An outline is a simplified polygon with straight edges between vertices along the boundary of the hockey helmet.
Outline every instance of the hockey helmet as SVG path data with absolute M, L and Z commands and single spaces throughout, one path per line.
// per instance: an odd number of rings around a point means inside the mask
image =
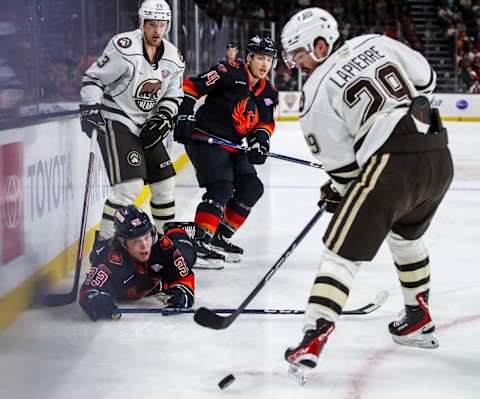
M 147 20 L 157 20 L 168 21 L 168 26 L 166 32 L 168 34 L 171 24 L 171 10 L 168 4 L 165 0 L 144 0 L 140 7 L 138 12 L 139 18 L 140 29 L 143 31 L 144 22 Z
M 150 232 L 154 234 L 156 230 L 150 220 L 149 216 L 141 209 L 132 204 L 124 207 L 118 208 L 114 215 L 114 227 L 117 237 L 121 239 L 132 239 L 140 237 Z
M 283 49 L 283 58 L 286 64 L 290 68 L 296 67 L 293 57 L 296 51 L 303 49 L 317 62 L 323 62 L 332 52 L 335 44 L 340 36 L 337 22 L 333 16 L 328 12 L 320 8 L 315 7 L 302 10 L 293 16 L 282 29 L 281 38 Z M 321 59 L 315 56 L 314 47 L 316 38 L 322 38 L 328 46 L 328 50 L 326 56 Z
M 256 35 L 249 39 L 246 49 L 246 53 L 247 57 L 252 57 L 256 54 L 263 54 L 271 56 L 275 59 L 277 55 L 277 49 L 273 40 L 267 37 L 263 37 L 259 35 Z

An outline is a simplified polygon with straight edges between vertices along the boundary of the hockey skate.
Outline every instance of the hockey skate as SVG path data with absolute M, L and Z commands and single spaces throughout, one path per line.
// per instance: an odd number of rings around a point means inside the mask
M 202 269 L 209 270 L 207 269 L 216 270 L 220 270 L 224 268 L 223 262 L 225 262 L 225 256 L 211 249 L 209 244 L 202 240 L 194 240 L 194 246 L 197 253 L 197 261 L 194 268 L 198 269 Z
M 211 249 L 208 243 L 209 237 L 207 231 L 202 227 L 197 225 L 193 222 L 168 222 L 164 224 L 164 231 L 167 231 L 173 228 L 180 228 L 186 231 L 187 234 L 192 241 L 197 254 L 197 261 L 193 269 L 205 269 L 220 270 L 224 268 L 223 263 L 225 261 L 225 257 L 221 254 Z
M 335 323 L 320 318 L 317 322 L 317 330 L 307 330 L 301 342 L 295 347 L 288 348 L 285 353 L 285 360 L 290 364 L 288 374 L 297 380 L 297 382 L 301 385 L 305 384 L 306 380 L 304 373 L 307 369 L 316 367 L 319 356 L 328 339 L 328 337 L 333 331 L 335 327 Z
M 228 235 L 224 234 L 225 229 L 229 229 L 222 224 L 220 224 L 218 229 L 211 241 L 212 248 L 220 252 L 225 258 L 227 263 L 237 263 L 241 261 L 241 256 L 244 252 L 242 248 L 231 243 Z
M 415 296 L 419 306 L 412 306 L 406 305 L 398 320 L 394 321 L 389 324 L 389 331 L 394 342 L 401 345 L 432 349 L 436 348 L 440 345 L 433 334 L 435 327 L 430 315 L 428 307 L 428 290 Z

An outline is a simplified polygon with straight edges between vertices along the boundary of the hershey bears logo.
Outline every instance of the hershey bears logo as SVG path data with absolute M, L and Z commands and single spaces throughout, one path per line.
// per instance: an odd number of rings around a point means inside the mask
M 142 158 L 139 152 L 132 150 L 134 151 L 130 151 L 127 155 L 127 160 L 128 164 L 134 167 L 140 166 L 142 162 Z
M 144 81 L 137 87 L 134 98 L 135 102 L 137 106 L 141 111 L 148 112 L 152 110 L 158 102 L 159 98 L 159 94 L 162 86 L 162 82 L 157 79 L 149 79 Z
M 122 37 L 124 38 L 120 38 L 117 42 L 119 46 L 123 48 L 127 48 L 131 46 L 132 45 L 132 41 L 131 39 L 127 37 Z

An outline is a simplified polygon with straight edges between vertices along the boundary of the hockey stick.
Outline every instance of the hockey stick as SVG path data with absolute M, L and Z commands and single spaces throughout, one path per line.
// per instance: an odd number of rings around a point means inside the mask
M 198 309 L 175 309 L 153 308 L 117 308 L 114 313 L 124 314 L 124 313 L 147 314 L 160 314 L 163 316 L 170 316 L 174 315 L 195 313 Z M 342 311 L 341 315 L 366 315 L 373 312 L 382 306 L 388 298 L 389 295 L 387 290 L 382 290 L 377 294 L 373 300 L 366 305 L 355 309 L 346 310 Z M 279 315 L 302 315 L 306 312 L 304 310 L 288 309 L 243 309 L 241 313 L 246 314 L 256 314 Z M 233 314 L 237 309 L 227 308 L 211 309 L 210 310 L 218 314 Z
M 201 307 L 195 312 L 194 319 L 197 323 L 205 327 L 216 329 L 225 329 L 243 312 L 246 307 L 281 266 L 292 252 L 296 248 L 322 215 L 326 208 L 326 204 L 322 202 L 319 209 L 311 220 L 307 224 L 300 233 L 276 262 L 242 303 L 231 315 L 225 317 L 217 315 L 214 311 L 204 307 Z
M 199 136 L 193 136 L 192 139 L 194 141 L 201 142 L 213 145 L 222 145 L 230 148 L 235 149 L 246 152 L 251 150 L 247 147 L 231 142 L 227 140 L 215 137 Z M 320 169 L 323 169 L 323 165 L 317 163 L 296 158 L 285 155 L 269 152 L 265 155 L 275 158 L 291 162 Z
M 47 294 L 44 299 L 44 304 L 51 307 L 58 306 L 62 306 L 76 301 L 78 292 L 81 266 L 82 262 L 85 239 L 87 220 L 90 196 L 91 185 L 97 140 L 97 129 L 93 129 L 91 138 L 90 139 L 90 151 L 88 165 L 84 198 L 81 222 L 79 244 L 77 249 L 74 282 L 71 291 L 64 293 L 55 293 Z

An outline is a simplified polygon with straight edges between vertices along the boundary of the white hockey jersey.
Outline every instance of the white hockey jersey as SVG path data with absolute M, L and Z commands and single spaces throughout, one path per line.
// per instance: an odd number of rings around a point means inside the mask
M 315 69 L 304 85 L 300 110 L 300 120 L 303 133 L 314 156 L 320 160 L 329 174 L 337 183 L 346 184 L 359 175 L 360 169 L 372 154 L 384 144 L 401 118 L 406 112 L 411 99 L 419 94 L 432 92 L 436 85 L 436 74 L 422 55 L 401 43 L 382 35 L 362 35 L 348 41 L 334 53 L 322 64 Z
M 163 54 L 156 64 L 152 65 L 144 56 L 143 35 L 141 31 L 137 30 L 116 35 L 111 39 L 103 53 L 93 65 L 85 72 L 81 92 L 81 97 L 84 104 L 102 103 L 103 107 L 103 113 L 105 118 L 118 121 L 127 126 L 134 134 L 138 135 L 143 124 L 159 109 L 164 109 L 174 117 L 178 112 L 178 108 L 183 98 L 182 84 L 185 66 L 183 60 L 176 47 L 163 38 L 164 50 Z

